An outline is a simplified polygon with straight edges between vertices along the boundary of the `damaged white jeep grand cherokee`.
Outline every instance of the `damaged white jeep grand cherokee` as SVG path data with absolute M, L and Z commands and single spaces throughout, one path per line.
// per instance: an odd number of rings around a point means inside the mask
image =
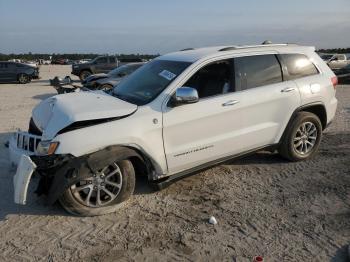
M 98 215 L 114 211 L 133 194 L 136 175 L 142 174 L 161 188 L 173 181 L 193 172 L 228 159 L 265 148 L 272 150 L 277 149 L 282 156 L 292 161 L 304 160 L 314 155 L 320 143 L 322 132 L 334 117 L 337 105 L 335 94 L 336 77 L 318 55 L 314 52 L 314 48 L 287 44 L 270 44 L 257 46 L 226 46 L 184 50 L 159 57 L 138 69 L 109 94 L 101 92 L 81 92 L 54 96 L 42 102 L 34 109 L 28 132 L 17 132 L 10 141 L 11 160 L 19 165 L 14 180 L 15 203 L 26 204 L 28 183 L 35 171 L 40 177 L 37 193 L 47 195 L 49 203 L 59 201 L 68 212 L 88 216 Z

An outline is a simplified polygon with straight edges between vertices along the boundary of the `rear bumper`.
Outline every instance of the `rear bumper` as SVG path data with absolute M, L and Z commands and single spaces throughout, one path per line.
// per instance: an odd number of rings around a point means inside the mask
M 334 97 L 333 97 L 327 107 L 327 128 L 333 120 L 335 116 L 336 111 L 338 102 L 336 98 Z

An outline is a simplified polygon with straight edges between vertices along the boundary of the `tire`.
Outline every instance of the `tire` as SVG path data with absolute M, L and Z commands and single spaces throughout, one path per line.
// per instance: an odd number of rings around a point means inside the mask
M 80 80 L 83 81 L 89 76 L 92 74 L 91 71 L 87 70 L 82 70 L 79 75 Z
M 102 86 L 98 89 L 105 91 L 111 90 L 113 87 L 112 85 L 108 84 L 105 84 L 101 85 Z
M 72 214 L 80 216 L 96 216 L 114 212 L 121 207 L 122 207 L 126 200 L 133 194 L 135 186 L 135 172 L 131 161 L 127 160 L 123 160 L 111 164 L 103 168 L 100 174 L 95 177 L 91 173 L 91 177 L 84 180 L 68 188 L 59 199 L 59 202 L 66 211 Z M 119 167 L 120 173 L 117 173 L 108 179 L 114 178 L 114 181 L 107 180 L 108 176 L 114 171 L 115 166 Z M 101 183 L 97 186 L 97 182 L 103 173 L 105 173 L 104 187 Z M 112 190 L 111 182 L 115 184 L 121 184 L 117 194 L 115 191 L 116 187 Z M 97 201 L 97 191 L 100 190 L 100 201 L 106 201 L 100 206 Z M 103 190 L 110 189 L 109 193 L 116 193 L 116 197 L 114 199 Z M 84 202 L 90 194 L 89 202 Z M 105 189 L 96 189 L 97 187 L 102 188 L 102 185 Z M 120 179 L 116 179 L 117 174 Z M 80 188 L 85 187 L 85 190 Z
M 18 82 L 21 84 L 25 84 L 30 82 L 30 78 L 29 75 L 22 73 L 18 75 Z
M 281 155 L 285 158 L 291 161 L 300 161 L 308 159 L 312 157 L 316 153 L 320 143 L 322 136 L 322 126 L 319 118 L 315 114 L 308 112 L 299 112 L 296 116 L 292 121 L 290 125 L 288 125 L 278 150 Z

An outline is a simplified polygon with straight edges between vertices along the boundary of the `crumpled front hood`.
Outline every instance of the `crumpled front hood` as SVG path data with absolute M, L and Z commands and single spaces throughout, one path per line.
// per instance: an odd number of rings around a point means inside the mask
M 121 117 L 131 114 L 137 110 L 137 106 L 109 95 L 101 91 L 97 91 L 95 92 L 79 92 L 53 96 L 43 101 L 33 109 L 32 115 L 34 123 L 36 124 L 39 129 L 43 131 L 42 140 L 52 140 L 59 131 L 75 122 L 81 121 Z

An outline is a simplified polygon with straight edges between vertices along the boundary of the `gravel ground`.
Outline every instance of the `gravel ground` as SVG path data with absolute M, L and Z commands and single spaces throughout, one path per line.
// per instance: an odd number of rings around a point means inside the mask
M 212 168 L 178 182 L 161 192 L 152 192 L 143 179 L 138 179 L 135 197 L 130 200 L 125 208 L 115 213 L 99 217 L 88 218 L 74 217 L 65 213 L 59 205 L 45 206 L 44 199 L 36 197 L 32 192 L 36 182 L 31 184 L 30 201 L 26 207 L 13 204 L 12 178 L 16 170 L 10 165 L 4 143 L 16 128 L 26 129 L 32 108 L 41 100 L 56 93 L 46 80 L 56 75 L 64 76 L 70 73 L 70 66 L 41 66 L 42 78 L 26 85 L 0 84 L 0 209 L 0 261 L 113 261 L 117 260 L 132 261 L 251 261 L 254 256 L 261 255 L 268 261 L 348 261 L 347 249 L 350 239 L 350 86 L 338 86 L 337 93 L 339 104 L 335 122 L 325 133 L 318 155 L 306 162 L 288 163 L 275 154 L 262 152 Z M 212 214 L 216 217 L 218 225 L 211 225 L 206 222 Z

